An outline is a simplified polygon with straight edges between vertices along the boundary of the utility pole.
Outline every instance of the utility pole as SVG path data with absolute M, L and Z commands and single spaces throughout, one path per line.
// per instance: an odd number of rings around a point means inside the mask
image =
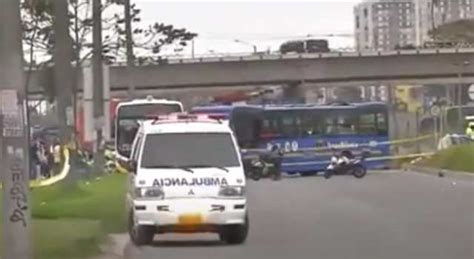
M 74 124 L 73 122 L 74 135 L 73 133 L 74 139 L 74 144 L 77 148 L 78 144 L 77 131 L 78 111 L 77 109 L 78 107 L 78 98 L 79 80 L 81 77 L 82 67 L 80 53 L 81 50 L 79 45 L 80 45 L 79 15 L 79 6 L 76 2 L 73 9 L 74 21 L 74 51 L 75 49 L 74 56 L 75 65 L 74 70 L 74 81 L 72 89 L 73 94 L 72 96 L 73 118 Z
M 74 82 L 71 79 L 75 78 L 72 72 L 73 72 L 71 64 L 73 51 L 72 41 L 69 32 L 68 1 L 60 0 L 54 0 L 54 25 L 54 35 L 55 40 L 54 49 L 54 80 L 55 92 L 57 96 L 57 110 L 60 129 L 61 144 L 66 144 L 70 142 L 72 136 L 73 116 L 74 118 L 72 105 L 73 87 Z
M 439 4 L 438 3 L 438 0 L 431 0 L 431 20 L 432 34 L 433 42 L 435 42 L 437 37 L 436 33 L 436 29 L 435 12 L 435 5 Z
M 21 35 L 20 0 L 2 0 L 0 4 L 0 166 L 0 172 L 3 183 L 3 242 L 2 259 L 31 259 L 30 242 L 30 222 L 29 189 L 29 146 L 27 142 L 27 118 L 25 114 L 25 99 L 26 94 L 24 85 L 23 56 Z
M 96 134 L 96 139 L 94 157 L 94 173 L 101 173 L 104 168 L 104 154 L 103 135 L 102 128 L 104 124 L 104 102 L 103 97 L 104 93 L 103 80 L 103 69 L 102 46 L 102 29 L 101 0 L 93 0 L 93 89 L 93 104 L 95 124 Z
M 131 8 L 130 0 L 124 0 L 125 25 L 126 39 L 127 71 L 128 77 L 127 75 L 128 81 L 128 90 L 129 98 L 134 98 L 135 94 L 135 87 L 133 77 L 133 72 L 135 64 L 135 60 L 133 48 L 133 40 L 132 27 Z

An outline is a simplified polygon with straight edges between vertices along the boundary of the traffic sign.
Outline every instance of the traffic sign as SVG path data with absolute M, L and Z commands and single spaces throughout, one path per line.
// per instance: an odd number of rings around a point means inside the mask
M 430 110 L 431 115 L 434 116 L 439 116 L 441 112 L 441 110 L 440 106 L 436 105 L 433 105 Z

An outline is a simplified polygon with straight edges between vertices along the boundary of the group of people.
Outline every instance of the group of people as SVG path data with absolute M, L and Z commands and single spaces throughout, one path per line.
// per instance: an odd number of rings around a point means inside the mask
M 61 163 L 61 146 L 59 141 L 57 140 L 49 144 L 45 140 L 37 138 L 32 141 L 30 148 L 30 159 L 31 163 L 30 172 L 31 172 L 30 177 L 32 179 L 36 179 L 40 178 L 44 179 L 52 176 L 52 174 L 56 174 L 59 172 Z

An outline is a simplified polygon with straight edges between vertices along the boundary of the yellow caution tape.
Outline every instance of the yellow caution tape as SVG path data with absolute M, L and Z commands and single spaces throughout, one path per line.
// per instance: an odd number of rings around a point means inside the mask
M 338 150 L 347 148 L 352 149 L 370 147 L 374 147 L 386 145 L 399 145 L 412 142 L 415 142 L 431 138 L 433 137 L 433 134 L 428 134 L 430 135 L 425 135 L 417 137 L 395 140 L 373 143 L 368 143 L 349 145 L 346 147 L 327 147 L 305 148 L 297 148 L 299 149 L 295 151 L 285 152 L 288 153 L 294 153 L 311 152 L 330 151 L 334 149 L 338 149 Z M 248 149 L 242 150 L 245 152 L 266 152 L 269 150 L 265 149 L 261 148 L 262 149 Z
M 366 161 L 370 161 L 387 160 L 394 160 L 411 158 L 424 157 L 432 156 L 435 153 L 433 152 L 424 152 L 426 153 L 421 153 L 402 155 L 388 156 L 384 156 L 367 158 Z
M 30 187 L 34 188 L 39 187 L 49 186 L 61 181 L 66 178 L 69 173 L 70 169 L 70 156 L 69 149 L 65 148 L 63 152 L 64 158 L 65 158 L 61 172 L 57 175 L 44 180 L 39 180 L 31 181 L 30 183 Z

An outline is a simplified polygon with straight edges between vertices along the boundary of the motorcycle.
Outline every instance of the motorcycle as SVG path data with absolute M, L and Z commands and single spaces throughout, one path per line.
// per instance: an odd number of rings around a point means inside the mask
M 271 178 L 276 181 L 281 179 L 281 174 L 280 170 L 276 164 L 277 163 L 281 163 L 281 161 L 283 154 L 282 152 L 278 152 L 278 157 L 275 157 L 270 154 L 263 154 L 258 156 L 258 158 L 251 160 L 247 176 L 253 180 L 258 181 L 262 178 Z
M 327 167 L 323 176 L 327 179 L 331 178 L 334 175 L 346 175 L 350 174 L 357 178 L 363 178 L 367 174 L 367 170 L 363 163 L 368 154 L 364 153 L 358 158 L 354 157 L 350 151 L 344 151 L 339 154 L 334 154 L 331 158 L 330 164 Z

